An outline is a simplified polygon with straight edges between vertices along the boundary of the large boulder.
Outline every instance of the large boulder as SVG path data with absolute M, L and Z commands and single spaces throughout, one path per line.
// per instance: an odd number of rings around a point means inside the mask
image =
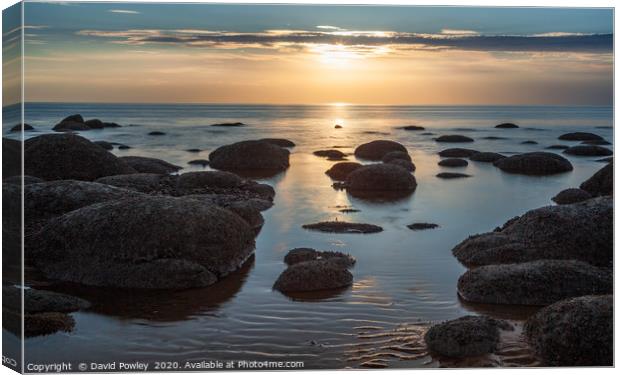
M 2 137 L 2 177 L 4 178 L 19 175 L 21 175 L 21 166 L 22 142 L 20 141 Z
M 568 160 L 561 156 L 553 153 L 545 152 L 532 152 L 512 156 L 495 161 L 493 164 L 503 171 L 510 173 L 530 175 L 548 175 L 567 172 L 572 170 L 573 166 Z
M 471 138 L 466 136 L 460 135 L 443 135 L 435 139 L 436 142 L 445 143 L 460 143 L 473 142 L 475 141 Z
M 295 147 L 295 143 L 294 142 L 287 139 L 279 138 L 264 138 L 259 140 L 265 142 L 273 144 L 282 147 L 290 148 L 291 147 Z
M 289 156 L 290 152 L 286 149 L 268 142 L 260 141 L 243 141 L 229 145 L 223 146 L 210 153 L 209 158 L 211 168 L 236 172 L 263 172 L 267 174 L 275 174 L 289 168 Z
M 553 201 L 558 204 L 571 204 L 576 203 L 592 198 L 592 195 L 585 190 L 573 188 L 569 188 L 562 191 L 552 198 L 552 202 Z
M 613 154 L 612 150 L 601 146 L 593 145 L 576 145 L 578 146 L 573 146 L 563 151 L 563 153 L 570 155 L 581 156 L 608 156 Z
M 149 194 L 155 194 L 174 195 L 176 191 L 177 187 L 178 176 L 174 175 L 145 173 L 136 173 L 134 174 L 116 175 L 99 178 L 94 182 L 98 183 Z
M 613 199 L 609 197 L 601 197 L 574 204 L 544 207 L 529 211 L 520 217 L 512 219 L 493 232 L 472 236 L 462 242 L 453 249 L 453 253 L 460 262 L 469 267 L 493 264 L 521 262 L 543 259 L 575 259 L 601 266 L 609 266 L 613 258 Z
M 470 157 L 475 154 L 479 153 L 479 151 L 470 149 L 462 148 L 451 148 L 440 151 L 438 154 L 442 157 L 453 157 L 457 158 L 464 157 Z
M 214 283 L 234 270 L 238 269 L 253 252 L 255 233 L 245 220 L 231 211 L 191 198 L 181 198 L 158 196 L 143 196 L 134 198 L 111 201 L 84 207 L 53 219 L 35 235 L 28 239 L 26 256 L 38 267 L 47 278 L 96 286 L 127 288 L 172 289 L 203 287 Z
M 69 179 L 91 181 L 101 177 L 115 175 L 136 173 L 136 170 L 112 154 L 86 139 L 75 134 L 46 134 L 29 139 L 24 143 L 25 153 L 25 174 L 47 180 Z
M 273 288 L 285 293 L 294 292 L 302 292 L 317 291 L 343 288 L 351 285 L 353 281 L 353 276 L 347 269 L 340 264 L 327 260 L 313 260 L 295 264 L 287 268 L 278 278 L 274 284 Z
M 417 186 L 416 178 L 404 168 L 391 164 L 375 164 L 367 165 L 357 169 L 349 174 L 346 180 L 346 186 L 349 192 L 354 193 L 356 190 L 361 192 L 368 191 L 386 192 L 391 191 L 413 192 Z
M 24 298 L 24 303 L 23 305 L 25 313 L 57 312 L 72 312 L 90 307 L 90 303 L 80 298 L 60 293 L 50 291 L 27 288 L 23 288 Z M 11 286 L 2 287 L 3 307 L 13 308 L 21 306 L 21 297 L 22 289 Z
M 503 159 L 507 157 L 503 155 L 498 153 L 490 152 L 480 152 L 472 155 L 468 158 L 472 161 L 493 163 L 501 159 Z
M 602 140 L 604 139 L 600 136 L 592 133 L 584 132 L 575 132 L 571 133 L 567 133 L 562 135 L 557 138 L 561 140 L 573 141 L 577 141 L 598 140 Z
M 410 156 L 407 152 L 399 151 L 393 151 L 384 155 L 382 159 L 381 159 L 383 163 L 389 163 L 390 161 L 397 160 L 403 160 L 411 162 L 412 160 Z
M 83 117 L 77 113 L 76 115 L 72 115 L 65 118 L 60 122 L 54 126 L 52 130 L 60 132 L 80 131 L 89 130 L 92 128 L 85 123 Z
M 346 268 L 352 267 L 356 262 L 355 258 L 348 254 L 331 251 L 319 251 L 309 248 L 295 248 L 288 252 L 284 259 L 285 263 L 290 266 L 299 263 L 317 260 L 328 260 L 336 263 Z
M 580 185 L 580 188 L 595 196 L 613 195 L 613 161 L 604 167 L 599 170 L 591 177 Z
M 596 267 L 583 262 L 571 260 L 541 260 L 532 262 L 495 265 L 491 265 L 474 268 L 469 270 L 459 278 L 457 288 L 460 296 L 468 302 L 496 304 L 547 305 L 568 298 L 592 294 L 602 294 L 611 293 L 613 289 L 613 275 L 611 269 Z
M 525 326 L 525 334 L 535 351 L 542 360 L 542 364 L 548 366 L 613 366 L 613 295 L 600 295 L 598 296 L 583 296 L 558 302 L 544 308 L 528 319 Z
M 163 160 L 153 158 L 137 156 L 124 156 L 118 158 L 124 161 L 139 173 L 146 173 L 165 174 L 177 172 L 178 170 L 182 169 L 182 167 L 174 165 Z
M 398 151 L 402 152 L 407 153 L 406 148 L 400 143 L 388 140 L 377 140 L 367 143 L 363 144 L 357 147 L 354 152 L 355 156 L 363 159 L 372 160 L 380 160 L 387 154 L 394 151 Z
M 394 165 L 398 166 L 408 171 L 409 172 L 414 172 L 416 168 L 415 164 L 412 162 L 407 160 L 401 159 L 393 159 L 389 161 L 388 160 L 387 164 Z
M 10 129 L 10 132 L 14 132 L 31 131 L 35 129 L 30 125 L 25 123 L 24 123 L 21 123 L 17 124 Z
M 499 343 L 500 333 L 500 328 L 506 330 L 512 328 L 509 323 L 482 316 L 465 316 L 460 318 L 448 321 L 432 326 L 425 334 L 424 339 L 429 350 L 433 353 L 449 357 L 457 358 L 472 357 L 495 352 Z
M 355 162 L 340 162 L 333 165 L 330 169 L 325 172 L 328 176 L 334 180 L 345 181 L 349 174 L 362 166 L 362 164 Z

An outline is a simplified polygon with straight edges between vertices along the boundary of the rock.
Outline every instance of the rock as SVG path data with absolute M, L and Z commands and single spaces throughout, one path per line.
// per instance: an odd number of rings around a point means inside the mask
M 24 312 L 27 314 L 46 312 L 72 312 L 91 307 L 90 303 L 80 298 L 50 291 L 24 288 Z M 21 289 L 16 287 L 7 286 L 2 287 L 3 295 L 3 304 L 10 309 L 21 306 Z
M 3 182 L 4 183 L 19 185 L 23 184 L 26 185 L 44 182 L 45 180 L 35 177 L 26 175 L 24 176 L 23 177 L 23 182 L 22 180 L 22 176 L 12 176 L 4 179 Z
M 414 223 L 406 226 L 412 230 L 419 230 L 434 229 L 439 227 L 439 225 L 432 223 Z
M 472 161 L 481 162 L 493 163 L 501 159 L 505 158 L 507 157 L 501 154 L 492 152 L 480 152 L 472 155 L 468 158 Z
M 494 136 L 485 136 L 487 137 L 483 137 L 480 139 L 489 140 L 504 140 L 509 138 Z
M 478 151 L 470 149 L 460 148 L 449 148 L 451 149 L 446 149 L 439 152 L 438 154 L 442 157 L 454 157 L 458 158 L 463 157 L 470 157 L 475 154 L 479 153 Z
M 11 132 L 31 131 L 35 129 L 30 125 L 25 123 L 21 123 L 17 124 L 10 129 L 10 133 Z
M 209 161 L 205 159 L 196 159 L 188 162 L 188 164 L 193 165 L 199 165 L 205 167 L 209 165 Z
M 591 177 L 580 185 L 580 188 L 588 192 L 594 196 L 598 196 L 613 195 L 613 161 L 610 161 L 607 165 L 598 171 Z
M 256 198 L 241 197 L 233 194 L 196 194 L 194 195 L 185 195 L 184 197 L 188 199 L 195 199 L 203 203 L 208 203 L 213 204 L 219 207 L 225 208 L 238 215 L 248 223 L 257 234 L 264 223 L 264 219 L 260 212 L 271 207 L 272 206 L 272 202 Z
M 354 152 L 355 156 L 363 159 L 372 160 L 381 160 L 387 154 L 393 151 L 400 151 L 406 153 L 408 152 L 405 147 L 399 143 L 393 141 L 387 140 L 376 140 L 368 143 L 363 144 L 357 147 Z
M 101 177 L 122 174 L 136 173 L 136 171 L 124 161 L 84 138 L 73 134 L 49 134 L 39 136 L 26 140 L 24 144 L 25 152 L 25 172 L 29 175 L 47 180 L 70 179 L 91 181 Z
M 421 131 L 425 130 L 425 128 L 421 126 L 411 125 L 407 125 L 409 126 L 404 126 L 399 128 L 405 130 L 410 131 Z
M 552 198 L 552 202 L 553 201 L 558 204 L 570 204 L 580 202 L 592 198 L 591 194 L 584 190 L 575 188 L 570 188 L 562 191 Z
M 596 162 L 601 162 L 608 163 L 613 162 L 613 157 L 609 157 L 605 158 L 597 159 Z
M 124 156 L 118 158 L 124 161 L 139 173 L 145 173 L 166 174 L 176 172 L 182 168 L 182 167 L 174 165 L 163 160 L 153 158 L 137 156 Z
M 399 166 L 409 172 L 411 172 L 415 171 L 416 167 L 414 163 L 413 162 L 401 159 L 394 159 L 389 161 L 388 160 L 387 164 Z
M 571 146 L 565 145 L 553 145 L 549 146 L 545 149 L 551 149 L 564 150 L 569 148 Z
M 273 144 L 281 147 L 288 148 L 295 147 L 295 143 L 287 139 L 277 138 L 264 138 L 259 140 L 265 142 Z
M 464 167 L 468 165 L 468 163 L 466 160 L 457 158 L 449 158 L 447 159 L 439 160 L 438 165 L 446 167 Z
M 375 233 L 383 231 L 381 227 L 376 225 L 359 223 L 354 223 L 335 221 L 328 221 L 311 224 L 307 224 L 302 226 L 302 228 L 312 230 L 324 232 L 335 233 Z
M 611 143 L 603 139 L 604 140 L 588 140 L 581 142 L 581 144 L 588 145 L 611 145 Z
M 423 133 L 420 134 L 422 135 L 428 136 L 435 135 L 435 133 L 429 132 L 425 132 Z
M 122 144 L 118 146 L 118 149 L 121 150 L 131 149 L 131 147 L 127 145 Z
M 353 281 L 353 276 L 345 267 L 341 267 L 339 264 L 326 260 L 314 260 L 295 264 L 289 267 L 279 276 L 274 285 L 273 288 L 282 292 L 303 292 L 325 290 L 343 288 L 351 285 Z
M 84 124 L 90 128 L 91 129 L 103 129 L 104 127 L 104 125 L 102 121 L 98 119 L 92 119 L 84 121 Z
M 501 304 L 539 305 L 547 305 L 568 298 L 591 294 L 602 294 L 611 293 L 613 288 L 612 273 L 610 269 L 599 268 L 584 262 L 572 260 L 540 260 L 531 262 L 483 266 L 475 268 L 469 270 L 459 278 L 457 288 L 460 296 L 466 301 L 478 303 Z
M 336 129 L 342 129 L 343 127 L 341 125 L 337 124 L 333 127 Z
M 444 179 L 448 179 L 465 178 L 470 177 L 472 176 L 467 174 L 461 173 L 457 173 L 443 172 L 438 174 L 437 173 L 436 177 Z
M 356 262 L 355 258 L 345 253 L 329 251 L 319 251 L 309 248 L 295 248 L 288 252 L 284 259 L 285 263 L 290 266 L 298 263 L 317 260 L 329 260 L 345 268 L 352 267 Z
M 469 142 L 473 142 L 475 141 L 471 138 L 466 136 L 460 135 L 445 135 L 435 138 L 436 142 L 445 143 L 460 143 Z
M 411 162 L 411 160 L 412 160 L 410 156 L 407 152 L 397 151 L 393 151 L 384 155 L 382 159 L 381 159 L 383 163 L 388 163 L 393 160 L 403 160 Z
M 29 246 L 31 258 L 47 278 L 93 286 L 150 289 L 178 289 L 208 286 L 240 267 L 254 251 L 254 231 L 242 218 L 226 209 L 191 198 L 179 198 L 159 196 L 145 196 L 106 202 L 85 207 L 53 219 L 33 237 Z
M 578 146 L 573 146 L 563 151 L 563 153 L 571 155 L 580 156 L 608 156 L 614 153 L 609 149 L 601 146 L 593 145 L 576 145 Z
M 24 335 L 27 337 L 32 337 L 52 334 L 60 331 L 67 332 L 71 332 L 75 326 L 75 322 L 73 318 L 65 313 L 53 312 L 45 312 L 47 313 L 27 314 L 24 315 Z
M 161 194 L 172 195 L 176 193 L 178 176 L 161 174 L 143 173 L 136 173 L 132 174 L 109 176 L 98 179 L 95 182 L 144 193 L 153 194 Z
M 360 210 L 352 208 L 345 208 L 337 210 L 342 213 L 352 213 L 361 212 Z
M 118 124 L 113 122 L 104 122 L 102 123 L 104 128 L 118 128 L 122 126 Z
M 456 358 L 472 357 L 495 352 L 500 339 L 500 328 L 506 330 L 512 328 L 509 323 L 482 316 L 465 316 L 457 319 L 448 321 L 432 326 L 425 335 L 424 339 L 430 351 L 444 356 Z
M 84 123 L 84 120 L 82 116 L 78 114 L 72 115 L 67 117 L 53 127 L 54 131 L 64 132 L 69 131 L 77 131 L 92 130 L 88 125 Z
M 600 296 L 584 296 L 561 301 L 544 308 L 528 319 L 525 325 L 525 334 L 535 351 L 541 358 L 544 366 L 613 366 L 613 295 L 602 295 Z
M 561 135 L 561 136 L 557 138 L 561 140 L 574 141 L 578 141 L 599 140 L 603 140 L 603 138 L 598 135 L 592 133 L 584 132 L 574 132 L 572 133 L 568 133 Z
M 609 266 L 613 258 L 613 199 L 609 197 L 601 197 L 574 204 L 544 207 L 529 211 L 522 216 L 510 220 L 493 232 L 472 236 L 462 242 L 453 249 L 453 254 L 460 262 L 469 267 L 495 264 L 525 262 L 542 259 L 574 259 L 600 266 Z
M 349 174 L 346 181 L 348 190 L 373 190 L 388 191 L 392 190 L 405 191 L 414 191 L 417 185 L 415 178 L 409 173 L 401 167 L 389 164 L 373 164 L 360 167 Z
M 573 167 L 569 161 L 563 157 L 554 153 L 544 152 L 532 152 L 512 156 L 498 160 L 493 164 L 503 171 L 510 173 L 530 175 L 548 175 L 572 171 Z
M 346 154 L 338 150 L 317 150 L 319 151 L 315 151 L 312 153 L 316 156 L 322 157 L 326 157 L 333 160 L 341 160 L 346 158 Z
M 520 143 L 523 144 L 529 144 L 534 145 L 538 144 L 538 142 L 531 140 L 527 140 Z
M 352 172 L 361 167 L 362 167 L 362 164 L 355 162 L 340 162 L 335 164 L 329 169 L 325 172 L 328 176 L 334 180 L 341 181 L 345 181 L 348 175 Z
M 518 128 L 520 127 L 513 123 L 503 123 L 496 125 L 495 128 L 506 129 L 511 129 Z
M 7 177 L 13 176 L 17 176 L 22 174 L 21 166 L 22 154 L 22 143 L 23 142 L 3 137 L 2 140 L 2 175 L 3 179 Z
M 58 216 L 77 209 L 97 203 L 126 198 L 139 196 L 140 194 L 136 192 L 94 182 L 79 181 L 71 180 L 58 180 L 26 185 L 23 190 L 24 194 L 24 205 L 25 219 L 27 223 L 36 220 L 46 219 L 54 216 Z
M 148 135 L 153 136 L 162 136 L 167 134 L 165 132 L 157 131 L 152 131 L 148 133 Z
M 213 124 L 210 126 L 217 127 L 238 127 L 245 126 L 247 125 L 241 122 L 231 122 L 229 123 L 219 123 Z
M 215 169 L 238 172 L 251 171 L 258 171 L 267 174 L 273 175 L 285 170 L 289 167 L 289 156 L 290 152 L 286 149 L 263 141 L 243 141 L 229 145 L 223 146 L 210 153 L 209 158 L 211 167 Z
M 104 141 L 95 141 L 93 143 L 101 147 L 106 150 L 113 150 L 114 147 L 113 146 L 111 143 Z
M 79 114 L 73 114 L 75 115 L 71 115 L 63 119 L 61 122 L 70 121 L 75 122 L 84 123 L 84 121 L 83 117 Z
M 202 150 L 195 148 L 191 148 L 193 149 L 188 149 L 185 151 L 192 153 L 198 153 L 202 151 Z

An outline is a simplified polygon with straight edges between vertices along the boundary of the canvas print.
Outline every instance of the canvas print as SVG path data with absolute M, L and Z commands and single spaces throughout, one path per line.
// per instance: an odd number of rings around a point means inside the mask
M 3 190 L 3 365 L 19 372 L 201 371 L 594 366 L 613 366 L 613 67 L 613 8 L 549 7 L 450 7 L 379 5 L 163 3 L 23 1 L 3 10 Z

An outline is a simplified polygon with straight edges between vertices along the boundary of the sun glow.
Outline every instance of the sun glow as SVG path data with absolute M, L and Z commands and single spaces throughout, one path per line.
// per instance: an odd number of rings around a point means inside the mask
M 312 47 L 312 52 L 317 53 L 321 62 L 322 63 L 332 68 L 347 68 L 356 60 L 362 59 L 362 56 L 354 51 L 350 50 L 347 46 L 335 44 L 323 44 Z

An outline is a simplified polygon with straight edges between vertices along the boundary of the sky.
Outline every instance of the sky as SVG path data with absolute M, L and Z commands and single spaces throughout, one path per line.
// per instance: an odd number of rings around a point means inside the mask
M 26 101 L 64 102 L 227 103 L 304 104 L 334 103 L 416 105 L 608 105 L 613 103 L 613 11 L 608 9 L 363 6 L 93 3 L 50 3 L 26 2 L 24 12 L 24 78 Z M 20 28 L 8 22 L 5 13 L 3 27 L 4 70 L 16 72 Z

